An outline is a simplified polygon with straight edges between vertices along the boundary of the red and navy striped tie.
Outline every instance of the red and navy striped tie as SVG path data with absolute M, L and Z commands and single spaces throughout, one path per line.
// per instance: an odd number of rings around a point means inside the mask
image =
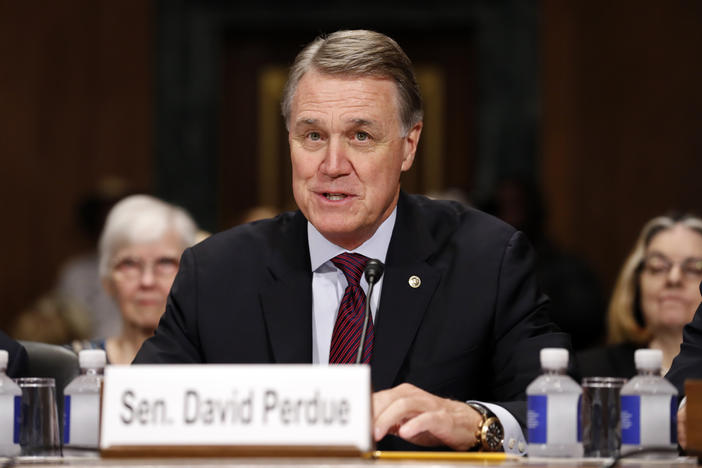
M 366 296 L 360 285 L 360 280 L 367 262 L 368 258 L 362 255 L 354 253 L 342 253 L 331 260 L 344 274 L 348 283 L 343 296 L 333 331 L 329 359 L 329 364 L 346 363 L 355 363 L 356 361 L 365 312 Z M 367 326 L 362 363 L 369 363 L 372 355 L 374 334 L 372 315 Z

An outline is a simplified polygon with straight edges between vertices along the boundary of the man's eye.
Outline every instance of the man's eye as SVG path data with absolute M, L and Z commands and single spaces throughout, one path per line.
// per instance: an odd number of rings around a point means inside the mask
M 361 141 L 366 141 L 371 138 L 370 137 L 366 132 L 358 131 L 360 132 L 356 132 L 355 135 L 356 140 Z
M 317 141 L 321 140 L 321 136 L 319 132 L 310 132 L 307 134 L 307 138 L 313 141 Z

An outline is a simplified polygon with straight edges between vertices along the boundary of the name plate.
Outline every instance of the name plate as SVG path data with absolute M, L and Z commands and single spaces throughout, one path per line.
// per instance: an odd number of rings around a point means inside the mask
M 179 455 L 189 454 L 219 456 L 229 454 L 309 454 L 310 450 L 333 455 L 353 455 L 371 451 L 373 445 L 371 436 L 370 367 L 365 365 L 206 365 L 160 365 L 106 366 L 103 392 L 100 446 L 104 455 Z

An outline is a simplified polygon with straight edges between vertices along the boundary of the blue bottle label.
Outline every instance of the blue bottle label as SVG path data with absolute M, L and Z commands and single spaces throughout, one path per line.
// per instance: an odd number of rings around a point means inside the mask
M 71 395 L 64 395 L 64 404 L 63 433 L 64 437 L 63 444 L 70 444 L 70 429 L 71 399 Z
M 21 407 L 21 403 L 22 399 L 21 395 L 14 396 L 14 407 L 13 430 L 13 444 L 20 444 L 20 427 Z
M 639 395 L 621 395 L 621 420 L 622 444 L 640 445 L 641 441 L 640 432 L 640 409 L 641 407 Z
M 527 418 L 528 440 L 530 444 L 547 444 L 547 413 L 548 399 L 546 395 L 529 395 L 527 399 Z

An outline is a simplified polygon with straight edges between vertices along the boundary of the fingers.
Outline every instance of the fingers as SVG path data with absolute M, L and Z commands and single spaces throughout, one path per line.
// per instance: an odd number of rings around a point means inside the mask
M 409 398 L 420 393 L 427 393 L 416 387 L 410 384 L 404 383 L 393 388 L 373 393 L 373 412 L 374 420 L 388 408 L 387 407 L 401 399 Z
M 446 445 L 458 450 L 464 450 L 475 445 L 475 432 L 482 418 L 477 412 L 465 403 L 438 397 L 409 384 L 403 384 L 394 388 L 373 394 L 374 416 L 374 437 L 377 442 L 388 434 L 397 435 L 404 439 L 416 444 L 425 446 Z
M 435 411 L 425 412 L 409 420 L 399 428 L 398 435 L 404 439 L 416 444 L 426 446 L 443 444 L 455 450 L 467 450 L 475 444 L 475 434 L 478 423 L 476 420 L 474 429 L 469 429 L 470 424 L 459 424 L 461 417 L 457 417 L 457 412 L 444 409 Z M 453 402 L 467 407 L 466 413 L 475 411 L 461 402 Z
M 376 440 L 379 440 L 389 433 L 397 435 L 398 428 L 408 420 L 419 414 L 426 409 L 431 409 L 435 403 L 428 397 L 431 395 L 409 384 L 403 384 L 394 388 L 379 392 L 373 395 L 374 426 L 374 436 Z

